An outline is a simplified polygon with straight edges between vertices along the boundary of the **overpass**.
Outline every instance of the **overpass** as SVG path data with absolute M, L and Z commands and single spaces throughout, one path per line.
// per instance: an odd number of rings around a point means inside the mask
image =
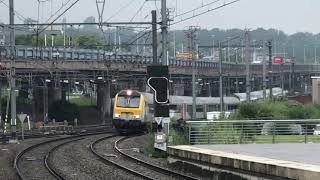
M 104 52 L 100 50 L 65 48 L 40 48 L 16 46 L 16 72 L 18 77 L 23 78 L 30 76 L 36 77 L 39 76 L 48 78 L 52 78 L 55 74 L 59 74 L 59 78 L 66 79 L 89 80 L 101 76 L 115 78 L 119 80 L 138 79 L 144 79 L 146 74 L 146 67 L 152 63 L 152 57 L 137 54 Z M 271 74 L 273 78 L 274 85 L 280 85 L 281 78 L 283 77 L 283 86 L 289 88 L 300 82 L 310 82 L 310 76 L 315 75 L 319 75 L 320 69 L 320 64 L 287 64 L 272 65 Z M 178 81 L 184 84 L 190 84 L 190 79 L 192 72 L 192 61 L 184 59 L 177 59 L 169 58 L 169 65 L 170 73 L 172 81 Z M 207 83 L 216 82 L 219 76 L 219 63 L 200 59 L 195 62 L 196 69 L 198 77 L 202 79 Z M 243 63 L 232 63 L 222 62 L 222 74 L 229 83 L 234 84 L 239 81 L 243 81 L 243 86 L 246 73 L 246 65 Z M 250 71 L 253 91 L 261 89 L 263 78 L 263 65 L 259 64 L 250 64 Z M 9 70 L 10 64 L 9 56 L 10 52 L 10 47 L 0 46 L 0 61 L 3 73 Z
M 134 54 L 116 53 L 107 53 L 97 50 L 62 48 L 58 49 L 46 48 L 30 48 L 17 46 L 15 54 L 15 63 L 18 88 L 32 89 L 35 98 L 40 102 L 45 99 L 47 105 L 43 105 L 47 108 L 51 101 L 63 98 L 66 98 L 66 93 L 75 82 L 83 82 L 83 89 L 94 89 L 93 84 L 97 84 L 96 89 L 99 101 L 97 103 L 101 113 L 101 119 L 109 115 L 110 104 L 106 104 L 108 97 L 121 89 L 130 88 L 146 91 L 146 72 L 147 66 L 152 64 L 152 57 Z M 273 87 L 282 87 L 291 90 L 306 93 L 306 87 L 311 85 L 311 76 L 320 75 L 320 65 L 316 64 L 292 64 L 273 65 L 271 70 L 272 82 Z M 171 93 L 175 95 L 188 96 L 192 95 L 191 86 L 192 62 L 189 60 L 169 58 L 170 81 Z M 198 84 L 199 96 L 219 96 L 219 90 L 217 82 L 219 82 L 219 63 L 206 60 L 196 60 L 195 64 L 197 72 L 197 79 L 201 79 Z M 246 86 L 246 65 L 242 63 L 230 63 L 222 62 L 222 69 L 224 93 L 227 97 L 234 93 L 245 92 Z M 251 80 L 250 85 L 252 91 L 263 89 L 263 65 L 259 64 L 251 64 L 250 67 Z M 7 83 L 7 78 L 10 66 L 9 48 L 1 46 L 0 49 L 0 72 L 2 79 L 2 83 Z M 43 106 L 41 102 L 37 104 L 39 107 Z M 45 79 L 51 80 L 47 83 Z M 44 114 L 48 110 L 44 110 Z

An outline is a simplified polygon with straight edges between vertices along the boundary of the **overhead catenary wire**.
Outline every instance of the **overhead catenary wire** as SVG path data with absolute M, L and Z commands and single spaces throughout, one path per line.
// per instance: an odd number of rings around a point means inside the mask
M 130 6 L 134 1 L 135 0 L 130 0 L 129 3 L 126 4 L 117 10 L 116 13 L 115 13 L 108 18 L 107 21 L 111 20 L 113 18 L 119 14 L 122 10 Z
M 203 4 L 200 6 L 194 9 L 184 12 L 180 14 L 175 15 L 174 17 L 177 17 L 182 16 L 186 14 L 190 13 L 203 8 L 209 6 L 218 2 L 222 0 L 215 0 L 215 1 L 205 4 Z
M 147 1 L 144 1 L 140 8 L 138 10 L 131 19 L 130 22 L 132 22 L 137 15 L 141 12 L 146 2 Z
M 229 2 L 211 9 L 209 9 L 203 12 L 196 14 L 191 15 L 193 16 L 187 17 L 178 21 L 176 21 L 170 24 L 170 26 L 186 21 L 190 19 L 193 19 L 194 18 L 210 12 L 220 9 L 224 7 L 235 3 L 241 0 L 235 0 L 230 2 Z
M 55 16 L 65 7 L 66 7 L 67 3 L 68 5 L 71 0 L 69 0 L 61 6 L 57 11 L 48 18 L 45 22 L 50 22 L 51 19 Z
M 27 20 L 27 18 L 26 18 L 18 12 L 19 11 L 14 10 L 15 13 L 19 19 L 23 21 Z M 0 3 L 4 4 L 8 9 L 9 7 L 9 5 L 8 4 L 4 2 L 4 0 L 0 1 Z
M 66 9 L 57 17 L 48 25 L 40 31 L 38 32 L 39 34 L 46 30 L 46 28 L 50 26 L 51 25 L 62 16 L 76 4 L 81 0 L 77 0 L 74 2 Z

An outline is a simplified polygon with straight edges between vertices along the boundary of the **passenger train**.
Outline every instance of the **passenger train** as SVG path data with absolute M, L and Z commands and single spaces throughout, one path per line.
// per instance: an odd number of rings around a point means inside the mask
M 113 123 L 116 128 L 119 132 L 130 132 L 145 131 L 148 126 L 154 123 L 153 94 L 149 93 L 145 93 L 133 90 L 121 90 L 115 97 L 113 103 Z M 170 106 L 170 118 L 188 120 L 191 118 L 188 112 L 192 112 L 192 96 L 169 96 Z M 197 97 L 196 100 L 197 108 L 197 112 L 202 112 L 206 116 L 206 112 L 215 111 L 220 111 L 220 97 Z M 234 111 L 241 102 L 246 100 L 246 93 L 236 93 L 231 97 L 224 97 L 224 106 L 225 110 L 230 112 Z M 257 100 L 263 99 L 263 95 L 262 91 L 255 91 L 250 93 L 250 99 L 254 101 Z M 272 92 L 275 97 L 281 96 L 282 92 L 282 88 L 275 87 Z M 199 118 L 205 118 L 204 116 Z
M 121 90 L 115 97 L 113 103 L 113 124 L 119 132 L 130 132 L 145 131 L 147 128 L 147 126 L 151 126 L 154 123 L 153 94 L 149 93 L 144 93 L 133 90 Z M 191 118 L 188 112 L 191 112 L 192 101 L 192 97 L 188 96 L 170 96 L 170 117 L 174 117 L 176 119 L 182 119 L 187 120 Z M 197 97 L 197 111 L 207 111 L 218 110 L 219 108 L 220 101 L 218 97 Z M 234 110 L 240 102 L 236 97 L 224 97 L 224 102 L 227 110 Z

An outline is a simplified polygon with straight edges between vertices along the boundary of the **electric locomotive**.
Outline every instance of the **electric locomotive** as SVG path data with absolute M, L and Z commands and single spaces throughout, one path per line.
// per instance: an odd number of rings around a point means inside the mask
M 113 123 L 116 129 L 121 132 L 131 132 L 144 131 L 146 128 L 147 117 L 146 112 L 147 104 L 146 106 L 144 95 L 141 93 L 137 91 L 133 90 L 122 90 L 116 95 L 114 100 L 113 119 Z

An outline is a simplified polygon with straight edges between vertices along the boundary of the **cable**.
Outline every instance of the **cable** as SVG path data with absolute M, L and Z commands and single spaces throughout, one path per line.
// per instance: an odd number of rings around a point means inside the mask
M 196 11 L 197 10 L 205 7 L 216 3 L 220 1 L 221 0 L 216 0 L 212 2 L 211 2 L 196 8 L 183 13 L 179 14 L 173 17 L 178 17 L 189 13 L 192 12 Z
M 18 12 L 15 10 L 14 9 L 15 14 L 19 15 L 17 16 L 20 20 L 24 21 L 28 19 L 26 18 Z M 4 2 L 4 0 L 2 0 L 0 3 L 4 4 L 6 7 L 10 9 L 9 5 Z
M 138 37 L 137 38 L 136 38 L 129 43 L 127 44 L 131 45 L 135 42 L 143 37 L 149 33 L 153 32 L 151 31 L 147 31 L 142 34 L 143 35 L 138 36 L 139 34 L 139 33 L 134 37 Z
M 62 5 L 64 6 L 62 6 L 53 14 L 44 22 L 49 22 L 51 19 L 52 18 L 60 12 L 71 0 L 69 0 L 64 4 Z
M 226 6 L 230 5 L 239 1 L 241 0 L 234 0 L 234 1 L 227 3 L 224 4 L 214 8 L 210 9 L 207 10 L 207 11 L 196 14 L 190 17 L 184 18 L 186 19 L 182 19 L 179 21 L 177 21 L 171 24 L 170 25 L 170 26 L 173 25 L 180 23 L 193 18 L 197 17 L 210 12 L 213 11 L 220 9 Z
M 136 17 L 139 12 L 141 12 L 141 11 L 144 6 L 146 2 L 147 1 L 144 1 L 140 8 L 138 10 L 131 19 L 130 22 L 132 22 L 135 17 Z
M 119 14 L 117 13 L 121 13 L 119 12 L 126 8 L 130 6 L 134 1 L 135 0 L 130 0 L 130 2 L 126 4 L 119 9 L 118 10 L 117 12 L 110 16 L 107 20 L 107 22 L 111 19 L 117 15 Z
M 39 30 L 39 34 L 46 30 L 46 28 L 50 26 L 51 25 L 63 15 L 69 10 L 77 3 L 81 0 L 77 0 L 73 3 L 65 10 L 57 17 L 48 25 L 40 31 Z

